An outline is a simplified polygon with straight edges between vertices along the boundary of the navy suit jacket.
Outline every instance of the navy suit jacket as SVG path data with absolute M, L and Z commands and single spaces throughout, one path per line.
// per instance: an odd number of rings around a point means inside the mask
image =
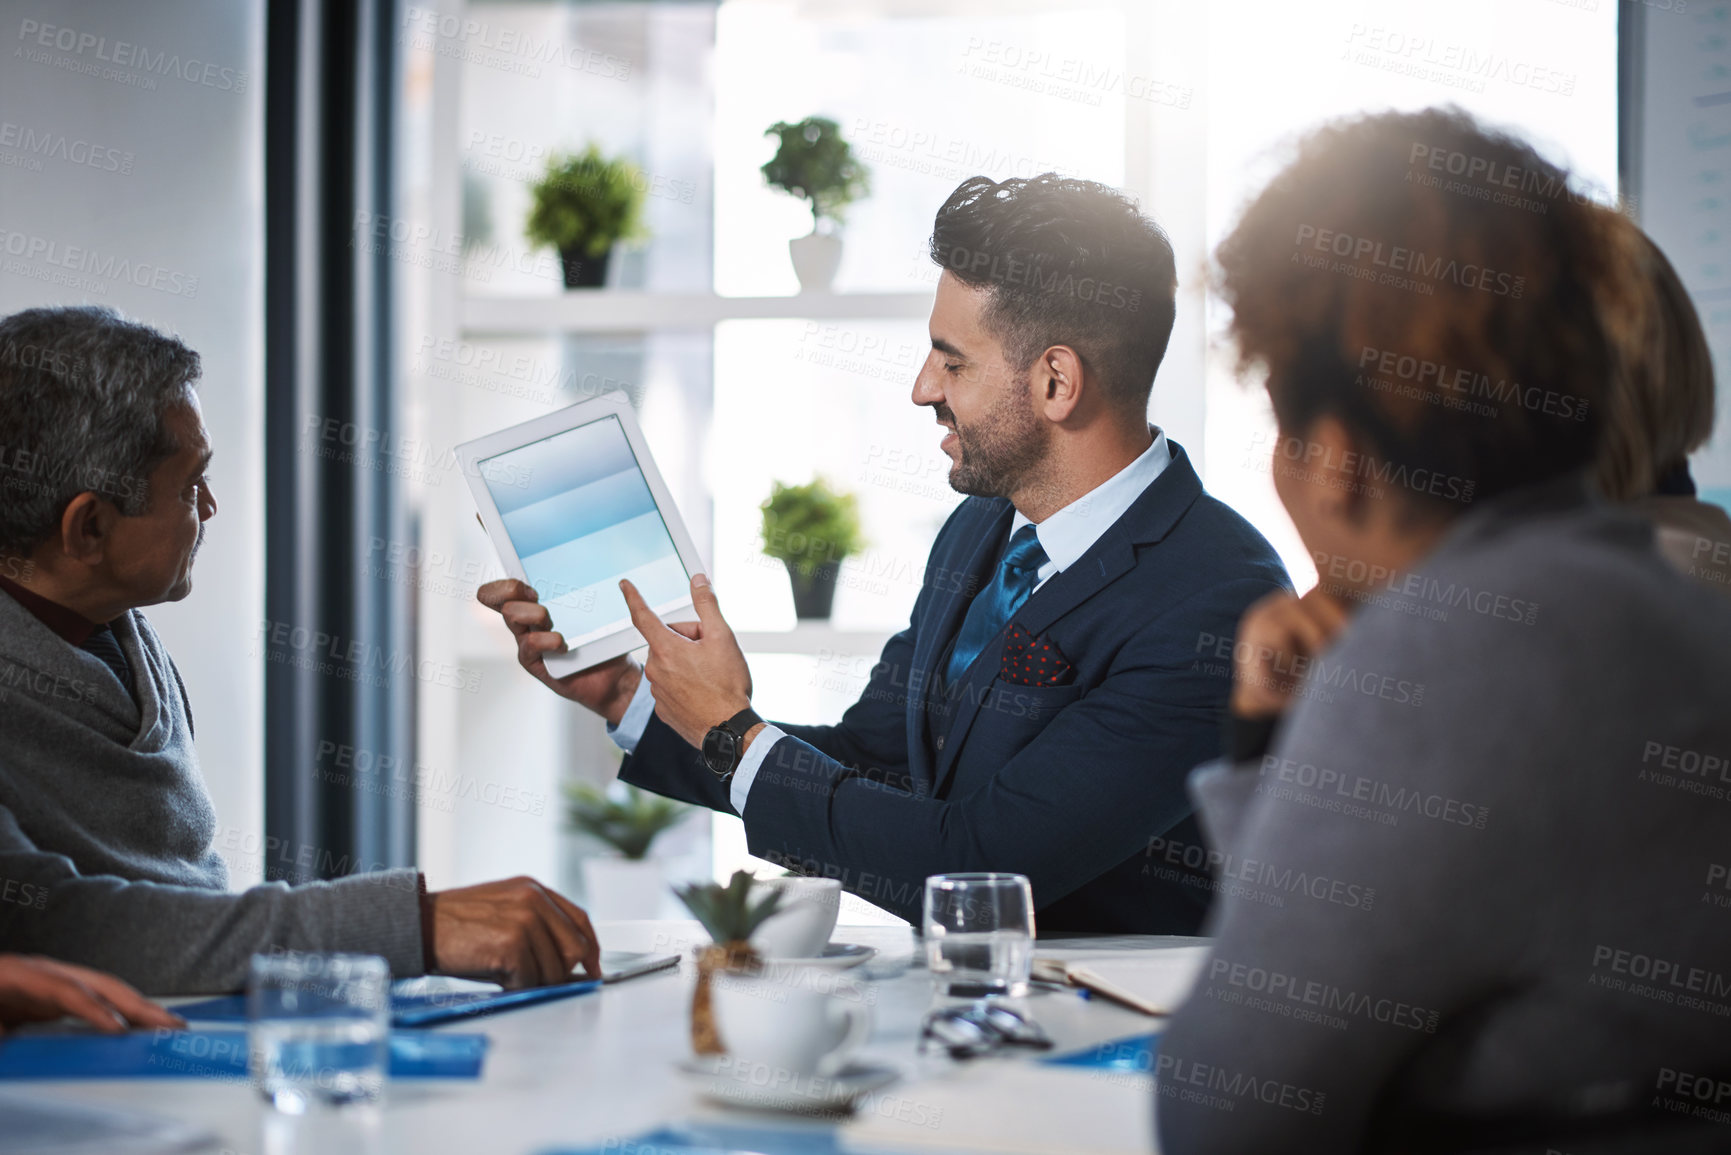
M 957 508 L 935 541 L 909 626 L 888 642 L 863 695 L 836 726 L 786 725 L 752 784 L 743 817 L 751 852 L 801 873 L 837 877 L 848 890 L 917 923 L 928 874 L 990 870 L 1023 873 L 1031 879 L 1040 930 L 1189 934 L 1197 932 L 1213 885 L 1185 780 L 1191 768 L 1220 755 L 1221 719 L 1231 684 L 1230 652 L 1239 617 L 1252 601 L 1291 584 L 1276 554 L 1262 536 L 1231 509 L 1207 495 L 1181 447 L 1172 442 L 1169 466 L 1078 561 L 1040 586 L 1011 619 L 1055 647 L 1075 668 L 1070 685 L 1012 685 L 1001 679 L 1002 635 L 952 684 L 943 679 L 944 660 L 974 593 L 992 579 L 1014 513 L 1008 500 L 972 498 Z M 703 765 L 699 753 L 656 717 L 620 772 L 623 781 L 729 813 L 728 787 Z

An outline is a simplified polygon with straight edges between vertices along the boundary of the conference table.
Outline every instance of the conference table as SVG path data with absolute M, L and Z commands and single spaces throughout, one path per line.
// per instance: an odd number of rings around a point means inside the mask
M 1162 1020 L 1070 990 L 1039 991 L 1011 1003 L 1039 1023 L 1056 1043 L 1049 1053 L 1022 1049 L 961 1061 L 919 1046 L 920 1024 L 930 1008 L 960 1002 L 935 993 L 910 927 L 839 926 L 831 941 L 871 946 L 878 955 L 848 975 L 872 1006 L 876 1025 L 860 1059 L 895 1066 L 901 1077 L 862 1100 L 848 1120 L 749 1110 L 711 1102 L 679 1064 L 691 1060 L 689 1009 L 695 974 L 692 949 L 708 940 L 695 921 L 599 922 L 597 930 L 606 950 L 679 953 L 680 968 L 607 986 L 598 992 L 470 1020 L 436 1029 L 489 1035 L 490 1048 L 479 1080 L 392 1080 L 382 1107 L 291 1116 L 275 1111 L 240 1080 L 158 1079 L 9 1083 L 13 1092 L 166 1115 L 210 1130 L 224 1155 L 423 1155 L 444 1152 L 531 1155 L 597 1150 L 616 1155 L 656 1155 L 667 1148 L 667 1129 L 722 1150 L 793 1152 L 946 1150 L 955 1152 L 1152 1151 L 1153 1080 L 1147 1069 L 1113 1071 L 1041 1061 L 1066 1054 L 1114 1052 L 1116 1043 L 1159 1031 Z M 1161 935 L 1040 940 L 1035 954 L 1073 961 L 1196 946 L 1203 941 Z

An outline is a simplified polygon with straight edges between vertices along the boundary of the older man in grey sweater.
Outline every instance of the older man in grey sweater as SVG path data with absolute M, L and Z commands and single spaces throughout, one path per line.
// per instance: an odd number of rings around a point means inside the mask
M 187 596 L 195 553 L 216 507 L 206 474 L 212 454 L 193 387 L 199 372 L 198 355 L 176 340 L 97 308 L 34 309 L 0 320 L 0 487 L 0 854 L 0 945 L 98 967 L 156 994 L 224 991 L 242 986 L 250 955 L 273 948 L 382 954 L 398 977 L 436 971 L 521 985 L 560 981 L 579 964 L 597 973 L 599 946 L 581 909 L 528 878 L 428 894 L 417 870 L 390 870 L 293 887 L 278 882 L 230 893 L 225 865 L 211 844 L 218 825 L 194 749 L 193 714 L 174 662 L 139 608 Z

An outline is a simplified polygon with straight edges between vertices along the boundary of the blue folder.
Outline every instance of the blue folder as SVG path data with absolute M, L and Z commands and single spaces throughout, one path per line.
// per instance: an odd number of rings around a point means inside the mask
M 509 991 L 467 991 L 409 995 L 394 994 L 392 1000 L 392 1024 L 399 1028 L 425 1027 L 585 994 L 602 987 L 600 979 Z M 177 1006 L 170 1009 L 190 1022 L 243 1022 L 247 1020 L 245 996 L 230 995 Z
M 1154 1073 L 1159 1036 L 1154 1034 L 1129 1037 L 1109 1042 L 1068 1054 L 1042 1060 L 1047 1065 L 1078 1067 L 1115 1072 L 1149 1074 Z
M 843 1155 L 834 1124 L 759 1126 L 723 1124 L 684 1123 L 651 1130 L 623 1143 L 616 1139 L 600 1144 L 578 1148 L 562 1148 L 546 1151 L 541 1155 L 618 1155 L 622 1152 L 639 1151 L 656 1155 Z
M 156 1030 L 114 1035 L 87 1033 L 29 1033 L 0 1038 L 0 1079 L 247 1078 L 248 1061 L 247 1032 L 234 1029 Z M 479 1078 L 488 1044 L 486 1035 L 396 1031 L 390 1037 L 390 1075 L 395 1078 Z

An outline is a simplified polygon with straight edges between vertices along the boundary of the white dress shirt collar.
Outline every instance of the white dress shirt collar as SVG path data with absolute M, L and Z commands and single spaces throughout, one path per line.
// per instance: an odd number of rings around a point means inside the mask
M 1035 527 L 1036 535 L 1049 560 L 1038 571 L 1039 584 L 1074 564 L 1130 507 L 1164 470 L 1170 462 L 1170 448 L 1162 430 L 1151 425 L 1153 441 L 1149 448 L 1123 469 L 1082 497 L 1049 516 Z M 1012 519 L 1011 534 L 1032 522 L 1018 510 Z

